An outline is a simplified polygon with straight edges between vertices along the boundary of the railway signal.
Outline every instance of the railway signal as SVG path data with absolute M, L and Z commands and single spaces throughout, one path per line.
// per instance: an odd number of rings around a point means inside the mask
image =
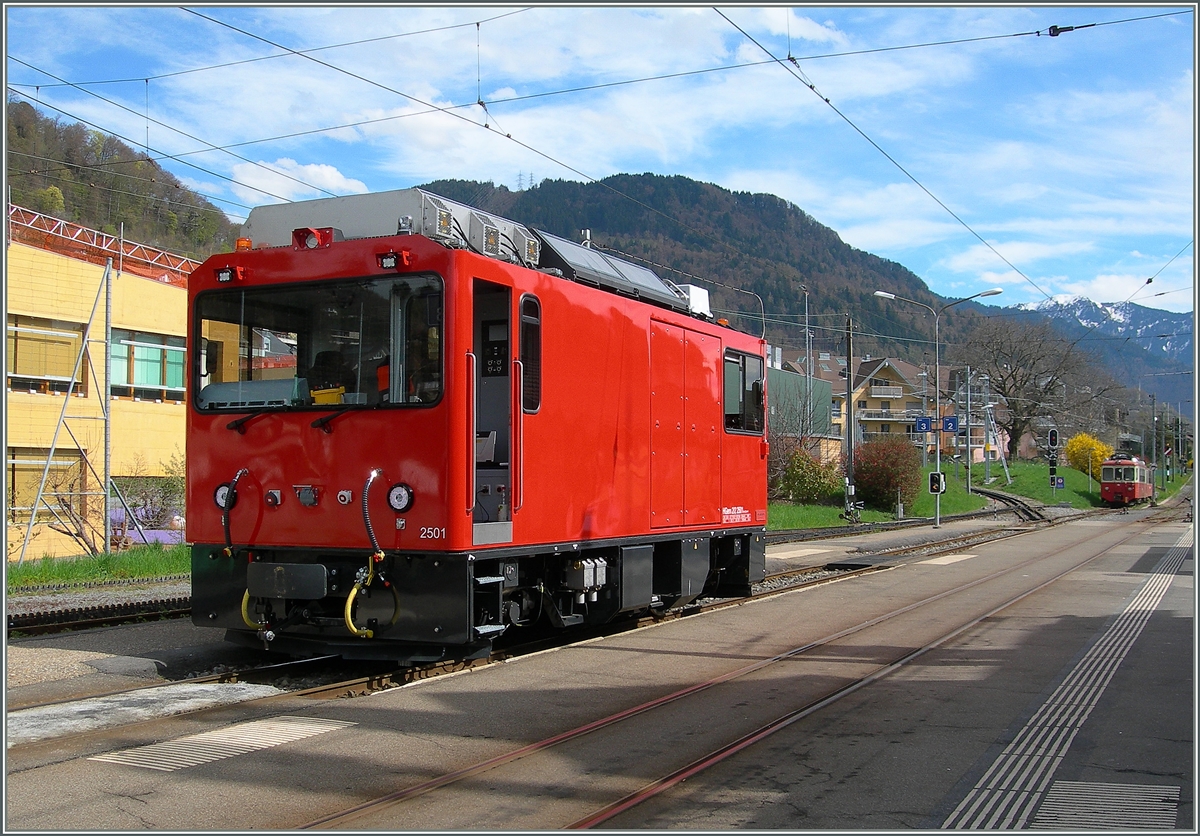
M 929 474 L 929 493 L 933 495 L 939 495 L 945 492 L 945 474 L 937 471 L 934 471 Z
M 1048 445 L 1052 450 L 1058 448 L 1059 440 L 1059 435 L 1058 430 L 1051 428 L 1048 433 Z

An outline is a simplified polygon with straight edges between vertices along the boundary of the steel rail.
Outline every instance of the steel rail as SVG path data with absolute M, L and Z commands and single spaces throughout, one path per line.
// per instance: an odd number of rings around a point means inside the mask
M 1026 568 L 1045 558 L 1035 557 L 880 615 L 771 657 L 763 659 L 627 709 L 463 768 L 393 792 L 301 825 L 298 830 L 343 826 L 365 815 L 409 800 L 536 753 L 700 693 L 721 684 L 801 655 L 908 613 Z M 1020 597 L 1024 597 L 1109 552 L 1141 532 L 1131 532 L 1118 543 L 1068 569 Z M 871 675 L 870 682 L 937 645 L 932 645 L 909 654 Z M 838 689 L 800 710 L 811 712 L 853 691 Z M 998 609 L 938 639 L 942 643 L 995 613 Z M 595 813 L 569 826 L 576 827 L 601 813 Z M 1091 540 L 1101 536 L 1100 531 L 1084 539 Z M 659 781 L 671 781 L 677 772 Z M 645 792 L 658 784 L 656 782 L 639 792 Z M 852 688 L 856 690 L 869 682 L 865 681 Z M 722 749 L 738 745 L 742 738 Z M 1015 598 L 1000 608 L 1017 603 Z M 734 603 L 742 603 L 747 599 L 737 599 Z M 623 804 L 628 798 L 613 803 Z M 678 776 L 674 783 L 687 776 Z M 605 820 L 599 819 L 586 826 Z
M 1111 552 L 1121 542 L 1066 569 L 1034 587 L 1019 594 L 918 648 L 878 667 L 872 672 L 766 724 L 758 729 L 709 753 L 687 765 L 568 825 L 563 829 L 588 829 L 611 819 L 617 815 L 654 797 L 691 777 L 830 705 L 887 676 L 976 626 Z

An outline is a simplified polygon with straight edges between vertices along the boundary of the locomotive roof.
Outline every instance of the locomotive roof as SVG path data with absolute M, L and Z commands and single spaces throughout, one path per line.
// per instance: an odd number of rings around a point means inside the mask
M 387 236 L 408 233 L 424 235 L 449 247 L 470 249 L 480 254 L 531 268 L 553 271 L 567 279 L 586 283 L 683 312 L 693 310 L 687 296 L 649 269 L 540 230 L 532 231 L 520 224 L 417 188 L 260 206 L 251 210 L 242 232 L 258 246 L 289 246 L 294 229 L 309 227 L 333 227 L 346 239 Z
M 541 256 L 542 265 L 561 271 L 566 277 L 600 286 L 622 294 L 651 300 L 680 311 L 688 310 L 686 302 L 652 271 L 646 268 L 539 230 L 533 231 L 545 243 Z

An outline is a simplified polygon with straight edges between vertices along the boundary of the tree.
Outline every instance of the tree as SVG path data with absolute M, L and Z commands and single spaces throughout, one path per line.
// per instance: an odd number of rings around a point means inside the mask
M 995 424 L 1008 435 L 1007 454 L 1009 459 L 1015 459 L 1023 436 L 1032 429 L 1035 419 L 1042 417 L 1061 416 L 1065 419 L 1085 412 L 1119 386 L 1094 365 L 1092 360 L 1076 343 L 1061 339 L 1048 322 L 1016 323 L 1007 319 L 986 319 L 972 333 L 962 353 L 963 362 L 989 375 L 991 391 L 1001 398 L 1002 406 L 994 411 Z
M 1100 480 L 1101 464 L 1113 454 L 1113 447 L 1086 433 L 1080 433 L 1070 438 L 1065 447 L 1065 455 L 1068 463 L 1072 468 L 1086 473 L 1090 471 L 1093 478 Z
M 857 497 L 868 506 L 883 509 L 893 507 L 898 499 L 909 506 L 916 500 L 922 482 L 920 455 L 916 447 L 905 436 L 897 434 L 866 442 L 855 449 L 854 477 Z
M 788 461 L 785 472 L 779 483 L 780 493 L 791 501 L 804 504 L 832 504 L 841 502 L 843 490 L 841 469 L 835 461 L 824 464 L 806 450 L 795 450 Z

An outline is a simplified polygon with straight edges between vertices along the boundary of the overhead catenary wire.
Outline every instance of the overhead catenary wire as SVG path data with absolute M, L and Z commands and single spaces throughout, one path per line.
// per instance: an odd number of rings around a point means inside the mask
M 96 188 L 107 189 L 112 187 L 54 176 L 56 172 L 86 171 L 143 182 L 155 183 L 174 190 L 187 189 L 190 193 L 208 200 L 227 204 L 248 210 L 253 207 L 228 199 L 199 192 L 180 183 L 172 183 L 154 178 L 142 177 L 124 172 L 108 169 L 101 165 L 81 163 L 74 167 L 63 165 L 38 170 L 21 170 L 10 168 L 9 172 L 10 176 L 38 176 Z M 51 158 L 8 149 L 8 154 L 51 162 L 62 162 Z M 176 204 L 205 211 L 220 211 L 175 200 Z M 150 194 L 136 195 L 152 199 L 162 199 L 166 196 Z M 137 164 L 143 160 L 124 160 L 123 164 Z
M 744 36 L 814 93 L 856 132 L 878 151 L 902 173 L 941 207 L 971 234 L 1047 299 L 1052 299 L 1050 295 L 1006 257 L 922 183 L 826 97 L 822 95 L 800 69 L 797 60 L 793 58 L 789 63 L 794 64 L 797 72 L 793 72 L 786 59 L 778 59 L 770 50 L 718 9 L 714 7 L 714 11 L 727 21 Z
M 162 159 L 171 159 L 205 174 L 248 189 L 284 202 L 290 202 L 288 198 L 278 195 L 260 187 L 239 181 L 233 178 L 205 168 L 190 161 L 184 160 L 177 155 L 169 154 L 153 148 L 155 154 L 160 154 Z M 138 143 L 126 136 L 107 130 L 60 107 L 39 101 L 39 105 L 44 106 L 75 120 L 80 123 L 93 128 L 125 142 L 134 148 Z M 28 98 L 25 93 L 10 88 L 15 94 Z
M 923 47 L 963 43 L 978 41 L 1033 35 L 1039 35 L 1043 34 L 1042 30 L 1028 32 L 1012 33 L 1002 35 L 982 36 L 974 38 L 966 38 L 929 42 L 921 44 L 911 44 L 892 47 L 881 47 L 876 49 L 866 50 L 855 50 L 838 53 L 828 53 L 820 55 L 806 56 L 798 60 L 814 60 L 818 58 L 837 57 L 864 54 L 874 52 L 881 52 L 904 49 L 913 49 Z M 566 165 L 561 161 L 548 156 L 527 145 L 516 140 L 520 144 L 560 165 L 563 165 L 570 170 L 584 177 L 591 182 L 599 182 L 594 178 L 589 177 L 581 172 Z M 343 46 L 348 44 L 332 45 L 328 47 L 321 47 L 304 50 L 294 50 L 275 44 L 271 44 L 277 48 L 286 50 L 288 54 L 305 55 L 303 54 L 314 52 L 320 49 L 330 49 L 339 46 Z M 1164 17 L 1173 14 L 1184 14 L 1189 12 L 1173 12 L 1160 15 L 1149 15 L 1136 18 L 1128 18 L 1121 21 L 1108 21 L 1100 25 L 1109 25 L 1136 20 L 1143 20 L 1155 17 Z M 561 92 L 571 92 L 569 91 L 554 91 L 554 92 L 534 94 L 522 97 L 511 97 L 507 99 L 499 99 L 493 101 L 511 101 L 545 95 L 555 95 Z M 593 89 L 621 84 L 638 83 L 641 81 L 651 79 L 636 79 L 634 80 L 612 82 L 607 84 L 590 86 Z M 763 65 L 773 63 L 779 63 L 780 60 L 771 55 L 771 60 L 758 62 L 748 62 L 737 66 Z M 369 39 L 352 43 L 363 43 L 368 41 L 383 40 L 392 37 L 400 37 L 400 35 L 390 35 Z M 457 27 L 464 27 L 474 25 L 478 34 L 479 26 L 479 21 L 454 25 Z M 477 67 L 477 94 L 479 94 L 479 100 L 476 104 L 483 103 L 480 87 Z M 430 110 L 425 112 L 445 112 L 448 108 L 430 106 Z M 1059 31 L 1071 31 L 1076 28 L 1085 28 L 1094 24 L 1088 24 L 1075 27 L 1064 27 Z M 718 71 L 727 68 L 714 68 L 707 70 L 693 71 L 696 72 L 709 72 Z M 664 213 L 659 212 L 660 215 L 678 223 L 680 223 L 675 219 Z M 167 155 L 163 159 L 178 159 L 180 155 Z M 665 78 L 683 74 L 670 74 L 668 75 L 652 77 L 654 78 Z M 418 114 L 404 114 L 400 117 L 385 117 L 388 118 L 402 118 L 411 115 L 420 115 Z M 207 152 L 203 149 L 191 152 L 185 152 L 190 154 Z M 216 148 L 222 149 L 226 147 L 235 147 L 234 146 L 213 146 Z M 286 55 L 266 56 L 269 57 L 286 57 Z M 618 194 L 622 194 L 617 189 L 610 189 Z M 271 168 L 272 173 L 283 174 L 281 173 Z M 635 200 L 633 201 L 645 207 L 646 205 Z M 571 88 L 574 90 L 589 89 L 587 88 Z M 512 139 L 511 135 L 503 134 L 507 138 Z M 333 66 L 323 62 L 318 62 L 331 67 Z M 478 51 L 477 53 L 477 66 L 479 61 Z M 264 39 L 260 39 L 267 43 L 272 43 Z M 736 247 L 729 247 L 736 252 Z M 405 35 L 419 33 L 402 33 Z M 227 25 L 218 21 L 214 21 L 223 25 Z M 397 91 L 393 91 L 402 95 L 406 95 Z M 477 37 L 477 52 L 478 50 L 478 35 Z M 438 31 L 436 30 L 421 30 L 424 31 Z M 442 28 L 455 28 L 453 27 L 439 27 Z M 789 54 L 789 59 L 794 57 Z M 239 31 L 235 27 L 229 27 Z M 482 127 L 488 128 L 488 124 Z M 812 91 L 816 92 L 815 86 Z M 147 79 L 136 79 L 140 81 Z M 467 107 L 467 105 L 463 105 L 460 107 Z M 711 236 L 704 236 L 711 239 Z M 213 18 L 207 18 L 206 19 L 213 20 Z M 313 132 L 303 132 L 307 134 Z M 369 82 L 369 79 L 363 79 Z M 519 10 L 526 11 L 529 9 Z M 505 14 L 513 14 L 514 12 Z M 499 17 L 505 16 L 501 14 Z M 475 124 L 472 120 L 468 120 Z M 202 14 L 201 17 L 206 17 Z
M 204 143 L 209 151 L 218 151 L 262 169 L 272 174 L 294 182 L 305 187 L 332 197 L 338 195 L 323 187 L 306 182 L 287 173 L 239 154 L 226 148 L 221 147 L 181 129 L 158 120 L 150 118 L 147 112 L 146 117 L 147 121 L 166 128 L 194 141 Z M 135 115 L 140 115 L 131 108 L 77 85 L 70 86 L 113 106 Z M 63 80 L 54 74 L 15 57 L 9 56 L 9 59 L 23 65 L 30 69 L 62 82 Z M 145 146 L 148 151 L 149 145 L 148 139 Z
M 290 57 L 290 53 L 260 56 L 153 75 L 116 79 L 109 79 L 38 85 L 44 89 L 59 86 L 94 86 L 159 80 L 275 59 Z M 468 22 L 405 32 L 319 46 L 295 51 L 303 54 L 363 45 L 401 38 L 430 34 L 475 26 L 530 11 L 534 7 L 526 7 L 479 20 Z M 27 84 L 18 84 L 14 86 L 34 86 Z

